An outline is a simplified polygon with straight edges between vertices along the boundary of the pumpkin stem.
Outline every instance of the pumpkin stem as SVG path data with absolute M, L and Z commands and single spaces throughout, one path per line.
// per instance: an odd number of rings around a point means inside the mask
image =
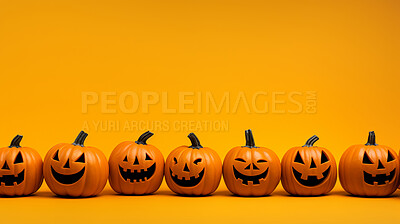
M 364 145 L 368 146 L 372 145 L 373 146 L 377 146 L 376 142 L 375 135 L 374 131 L 371 131 L 370 133 L 369 131 L 368 142 Z
M 303 147 L 313 147 L 314 143 L 319 140 L 319 137 L 318 137 L 316 135 L 312 136 L 312 137 L 308 139 L 306 143 Z
M 71 144 L 79 146 L 84 147 L 84 142 L 86 138 L 89 135 L 83 131 L 81 131 L 78 135 L 74 142 L 74 143 Z
M 135 141 L 135 143 L 145 145 L 147 145 L 146 141 L 152 136 L 155 135 L 152 132 L 148 131 L 144 133 L 137 139 L 139 140 Z
M 20 145 L 20 143 L 23 137 L 22 135 L 18 135 L 16 136 L 15 136 L 11 142 L 11 143 L 9 147 L 10 148 L 14 147 L 18 148 L 22 147 Z
M 254 148 L 258 148 L 255 145 L 255 143 L 253 135 L 251 129 L 249 129 L 245 131 L 245 133 L 246 145 L 243 147 Z
M 192 144 L 189 148 L 198 149 L 203 148 L 200 143 L 199 139 L 197 137 L 194 133 L 190 133 L 188 136 L 188 137 L 190 140 Z

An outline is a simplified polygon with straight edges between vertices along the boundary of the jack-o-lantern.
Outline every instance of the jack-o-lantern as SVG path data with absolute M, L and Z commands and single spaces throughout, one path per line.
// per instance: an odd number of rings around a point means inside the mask
M 262 147 L 256 147 L 251 130 L 246 130 L 245 133 L 246 141 L 246 145 L 233 148 L 229 151 L 224 160 L 223 167 L 223 175 L 226 185 L 231 192 L 237 195 L 244 196 L 260 196 L 267 195 L 273 192 L 280 180 L 281 174 L 281 165 L 278 157 L 272 150 Z
M 315 135 L 309 139 L 303 147 L 294 147 L 287 151 L 282 160 L 282 185 L 287 192 L 293 195 L 309 196 L 322 195 L 330 192 L 335 185 L 337 177 L 337 169 L 335 160 L 332 154 L 326 149 L 321 147 L 313 146 L 314 144 L 319 138 Z
M 42 171 L 43 167 L 43 162 L 38 152 L 31 148 L 25 147 L 21 147 L 20 144 L 23 136 L 17 135 L 12 141 L 9 147 L 0 148 L 0 195 L 7 196 L 18 196 L 29 195 L 37 191 L 41 186 L 43 179 Z
M 340 160 L 339 167 L 339 177 L 341 185 L 348 193 L 359 196 L 387 196 L 392 194 L 397 189 L 399 180 L 399 159 L 395 151 L 389 147 L 376 144 L 375 139 L 375 132 L 369 132 L 368 142 L 364 145 L 362 144 L 349 147 L 343 154 Z
M 136 194 L 134 195 L 150 194 L 156 191 L 160 186 L 162 182 L 164 173 L 164 159 L 162 153 L 155 147 L 146 143 L 147 139 L 151 137 L 154 134 L 148 131 L 139 137 L 137 141 L 125 141 L 116 146 L 116 147 L 111 154 L 109 160 L 109 164 L 110 174 L 109 179 L 111 187 L 118 193 L 127 194 Z
M 177 194 L 188 195 L 207 195 L 213 193 L 217 188 L 221 179 L 222 165 L 220 158 L 216 152 L 209 148 L 201 146 L 199 141 L 195 134 L 191 133 L 187 136 L 191 140 L 192 146 L 181 146 L 172 151 L 167 158 L 165 166 L 165 177 L 168 187 Z
M 106 157 L 99 149 L 92 147 L 84 146 L 84 142 L 88 134 L 82 131 L 81 131 L 73 144 L 63 143 L 57 144 L 48 151 L 44 160 L 44 166 L 43 171 L 45 180 L 51 191 L 59 196 L 80 197 L 85 197 L 94 196 L 100 193 L 105 186 L 108 176 L 108 165 Z

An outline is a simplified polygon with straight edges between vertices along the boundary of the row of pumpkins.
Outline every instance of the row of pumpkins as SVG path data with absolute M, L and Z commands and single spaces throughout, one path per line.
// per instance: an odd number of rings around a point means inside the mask
M 22 136 L 18 135 L 13 139 L 9 147 L 0 148 L 0 195 L 15 196 L 32 194 L 38 190 L 44 178 L 51 191 L 60 196 L 81 197 L 95 196 L 102 191 L 108 179 L 112 188 L 118 193 L 137 195 L 154 193 L 161 186 L 164 175 L 169 188 L 178 194 L 187 195 L 207 195 L 213 193 L 218 187 L 222 174 L 229 190 L 236 195 L 247 196 L 262 196 L 272 193 L 281 179 L 284 188 L 289 194 L 308 196 L 325 194 L 331 191 L 337 180 L 337 169 L 334 157 L 327 149 L 313 145 L 319 138 L 313 135 L 304 146 L 291 148 L 284 156 L 281 164 L 277 155 L 270 149 L 256 146 L 251 130 L 245 131 L 246 145 L 233 148 L 227 154 L 223 163 L 215 151 L 201 145 L 199 140 L 193 132 L 188 135 L 192 146 L 181 146 L 172 151 L 164 163 L 163 155 L 157 148 L 146 143 L 153 133 L 147 131 L 139 137 L 137 141 L 125 141 L 116 146 L 107 162 L 105 155 L 96 148 L 83 145 L 88 133 L 81 131 L 73 144 L 62 143 L 56 145 L 49 150 L 43 162 L 40 156 L 34 149 L 20 146 Z M 367 144 L 350 146 L 343 154 L 339 164 L 339 178 L 344 189 L 351 194 L 361 196 L 388 196 L 396 190 L 399 184 L 399 160 L 395 151 L 389 147 L 375 144 L 375 132 L 370 132 Z

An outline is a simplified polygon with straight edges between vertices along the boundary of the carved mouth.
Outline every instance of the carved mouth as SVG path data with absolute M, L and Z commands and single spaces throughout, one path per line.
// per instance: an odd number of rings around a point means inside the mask
M 313 176 L 309 175 L 306 180 L 305 180 L 300 177 L 303 175 L 292 167 L 293 173 L 297 181 L 301 184 L 305 186 L 311 187 L 316 186 L 320 184 L 328 177 L 329 173 L 331 167 L 330 166 L 322 173 L 323 177 L 320 179 L 318 179 L 317 176 Z
M 204 167 L 203 169 L 199 174 L 197 178 L 195 176 L 191 176 L 190 179 L 186 180 L 185 177 L 182 177 L 182 179 L 179 179 L 178 175 L 174 175 L 171 169 L 170 170 L 170 174 L 173 181 L 178 185 L 182 187 L 191 187 L 195 186 L 200 183 L 204 175 Z
M 247 185 L 250 180 L 253 184 L 253 185 L 258 184 L 260 184 L 260 180 L 263 179 L 265 179 L 268 173 L 269 168 L 268 168 L 262 173 L 258 175 L 254 176 L 248 176 L 241 173 L 233 166 L 234 175 L 236 179 L 240 179 L 242 180 L 242 184 Z
M 372 174 L 366 173 L 368 172 L 363 171 L 364 177 L 364 182 L 371 185 L 375 185 L 375 183 L 378 185 L 382 185 L 387 184 L 393 180 L 394 178 L 396 169 L 394 169 L 388 174 L 378 174 L 374 177 Z
M 61 174 L 55 171 L 53 167 L 51 165 L 51 169 L 52 175 L 55 179 L 57 181 L 62 184 L 73 184 L 80 180 L 83 175 L 85 172 L 85 167 L 82 168 L 82 170 L 74 174 L 68 175 Z
M 146 181 L 147 180 L 151 178 L 155 172 L 156 168 L 156 164 L 155 162 L 152 166 L 147 169 L 147 171 L 144 171 L 144 169 L 138 170 L 127 169 L 125 172 L 123 167 L 119 166 L 119 170 L 122 177 L 125 181 L 133 183 L 134 182 Z
M 4 183 L 5 186 L 13 186 L 21 184 L 24 180 L 24 170 L 22 170 L 17 176 L 13 175 L 4 175 L 0 176 L 0 185 L 1 187 Z

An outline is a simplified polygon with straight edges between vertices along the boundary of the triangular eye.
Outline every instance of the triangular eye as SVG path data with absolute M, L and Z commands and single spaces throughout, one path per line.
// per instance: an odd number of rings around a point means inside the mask
M 125 158 L 122 160 L 125 162 L 129 161 L 128 160 L 126 155 Z
M 145 160 L 152 160 L 148 154 L 146 152 L 146 156 Z
M 15 159 L 14 164 L 23 163 L 23 159 L 21 153 L 22 152 L 19 152 Z
M 321 159 L 321 164 L 322 164 L 329 161 L 329 160 L 325 152 L 323 151 L 322 150 Z
M 299 163 L 304 164 L 304 163 L 299 153 L 298 151 L 294 161 L 295 162 Z
M 390 162 L 394 160 L 394 158 L 390 151 L 388 151 L 387 163 L 388 162 Z
M 53 160 L 59 161 L 59 156 L 58 155 L 59 151 L 58 149 L 53 157 Z
M 85 158 L 84 153 L 74 162 L 78 162 L 85 163 Z
M 373 163 L 365 151 L 363 158 L 363 163 L 366 164 L 373 164 Z

